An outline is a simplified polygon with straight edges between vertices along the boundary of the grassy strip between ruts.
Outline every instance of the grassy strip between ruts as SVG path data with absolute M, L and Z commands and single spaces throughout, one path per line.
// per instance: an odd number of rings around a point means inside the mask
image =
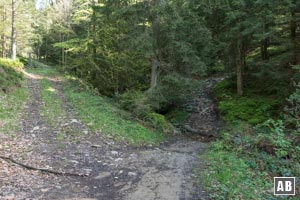
M 53 87 L 53 83 L 50 83 L 52 82 L 45 78 L 41 80 L 42 91 L 41 92 L 41 97 L 45 105 L 44 106 L 42 110 L 42 113 L 45 117 L 50 125 L 53 126 L 56 124 L 57 120 L 62 120 L 62 117 L 65 116 L 65 112 L 63 108 L 62 110 L 62 100 L 59 98 L 58 98 L 56 89 Z
M 19 121 L 21 112 L 23 109 L 28 97 L 28 95 L 26 87 L 19 87 L 21 88 L 17 88 L 13 91 L 7 94 L 0 92 L 0 134 L 10 134 L 14 133 L 18 130 L 20 129 L 20 125 Z M 23 85 L 25 84 L 24 82 Z
M 59 75 L 59 73 L 55 68 L 36 62 L 37 63 L 35 67 L 31 67 L 26 70 L 27 72 L 40 75 L 50 77 Z
M 137 122 L 126 119 L 125 115 L 129 115 L 129 114 L 113 105 L 106 99 L 98 95 L 94 95 L 90 92 L 85 89 L 86 88 L 81 88 L 78 81 L 69 81 L 65 89 L 65 93 L 68 99 L 72 104 L 77 111 L 80 118 L 94 131 L 99 131 L 104 134 L 112 137 L 118 141 L 124 141 L 132 145 L 137 146 L 145 144 L 157 144 L 164 140 L 164 134 L 159 132 L 154 131 L 145 127 Z

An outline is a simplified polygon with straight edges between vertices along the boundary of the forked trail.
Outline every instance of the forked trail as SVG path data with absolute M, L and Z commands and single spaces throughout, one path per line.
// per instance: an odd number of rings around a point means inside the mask
M 30 97 L 25 106 L 21 119 L 21 130 L 13 136 L 1 134 L 1 140 L 0 155 L 15 159 L 15 163 L 5 159 L 0 159 L 0 199 L 69 199 L 86 200 L 90 199 L 109 200 L 119 199 L 130 200 L 190 200 L 209 199 L 206 193 L 202 190 L 201 185 L 195 185 L 195 176 L 192 169 L 204 165 L 197 156 L 207 148 L 207 144 L 187 138 L 177 138 L 158 147 L 147 146 L 142 148 L 134 148 L 124 144 L 116 143 L 111 139 L 104 137 L 99 133 L 91 132 L 87 126 L 77 117 L 75 112 L 65 97 L 62 87 L 64 83 L 60 78 L 45 76 L 28 73 L 27 79 Z M 41 81 L 44 77 L 53 83 L 52 90 L 58 101 L 62 103 L 59 118 L 51 120 L 51 125 L 42 111 L 46 107 L 41 97 Z M 25 166 L 30 166 L 37 169 L 46 169 L 46 171 L 29 169 Z M 59 172 L 58 175 L 51 172 Z M 21 166 L 17 163 L 25 164 Z

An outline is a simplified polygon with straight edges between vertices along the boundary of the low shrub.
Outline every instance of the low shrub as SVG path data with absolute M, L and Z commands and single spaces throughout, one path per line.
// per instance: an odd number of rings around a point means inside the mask
M 291 145 L 291 141 L 288 140 L 284 124 L 285 123 L 281 120 L 274 120 L 270 119 L 256 127 L 258 136 L 257 135 L 258 145 L 259 147 L 263 147 L 265 151 L 272 154 L 274 152 L 275 155 L 280 158 L 288 156 L 290 150 L 292 146 Z
M 22 69 L 24 67 L 23 63 L 18 60 L 14 61 L 10 59 L 1 59 L 0 57 L 0 66 L 4 67 L 8 67 L 16 69 Z
M 171 131 L 172 129 L 172 125 L 166 120 L 165 116 L 158 113 L 154 112 L 152 106 L 148 97 L 146 93 L 143 93 L 139 91 L 128 91 L 120 96 L 119 97 L 119 103 L 122 109 L 124 109 L 131 112 L 134 116 L 148 124 L 152 127 L 161 132 L 162 132 L 166 133 Z
M 136 116 L 140 118 L 145 118 L 147 115 L 148 114 L 152 112 L 152 110 L 149 100 L 145 94 L 139 91 L 131 90 L 133 91 L 128 91 L 123 94 L 119 96 L 119 101 L 121 108 L 131 112 L 132 113 Z
M 165 116 L 157 113 L 151 112 L 153 113 L 148 113 L 146 117 L 145 118 L 147 122 L 148 122 L 157 130 L 165 133 L 170 132 L 174 129 L 173 128 L 171 124 L 165 119 Z

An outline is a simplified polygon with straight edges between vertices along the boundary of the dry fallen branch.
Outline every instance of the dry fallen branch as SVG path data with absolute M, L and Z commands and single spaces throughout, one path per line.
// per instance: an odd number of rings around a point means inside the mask
M 69 176 L 75 176 L 84 177 L 89 175 L 86 174 L 81 174 L 65 172 L 54 171 L 54 170 L 43 168 L 39 168 L 27 165 L 17 161 L 10 157 L 2 156 L 0 154 L 0 158 L 4 160 L 9 161 L 20 166 L 30 170 L 40 171 L 42 172 L 54 174 L 58 175 Z

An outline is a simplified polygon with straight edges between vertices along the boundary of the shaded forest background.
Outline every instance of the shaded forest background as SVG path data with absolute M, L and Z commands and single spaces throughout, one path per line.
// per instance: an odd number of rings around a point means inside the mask
M 215 179 L 219 184 L 212 194 L 216 199 L 229 198 L 240 195 L 247 199 L 257 187 L 261 189 L 260 197 L 264 199 L 270 185 L 267 184 L 273 176 L 300 176 L 299 166 L 300 156 L 300 73 L 300 0 L 292 0 L 130 0 L 44 0 L 37 3 L 32 0 L 14 0 L 10 2 L 1 0 L 1 18 L 0 29 L 2 33 L 2 57 L 14 57 L 13 45 L 15 40 L 19 59 L 27 65 L 31 65 L 30 56 L 41 62 L 47 63 L 84 81 L 95 94 L 111 98 L 119 107 L 132 113 L 134 119 L 142 122 L 162 132 L 171 132 L 175 126 L 184 124 L 189 114 L 185 106 L 187 101 L 194 98 L 201 90 L 202 81 L 213 77 L 226 78 L 215 86 L 214 95 L 218 103 L 218 109 L 226 125 L 221 132 L 219 138 L 206 158 L 210 163 L 208 185 L 212 186 Z M 239 180 L 248 185 L 239 190 Z M 232 178 L 238 168 L 241 172 Z M 12 13 L 15 4 L 16 13 Z
M 32 50 L 39 60 L 59 64 L 61 68 L 70 72 L 88 81 L 103 95 L 112 96 L 129 94 L 124 96 L 145 96 L 151 108 L 157 111 L 163 111 L 179 105 L 191 95 L 199 80 L 217 73 L 226 73 L 233 77 L 236 90 L 238 95 L 247 94 L 248 88 L 257 87 L 258 93 L 273 95 L 287 96 L 294 81 L 298 81 L 299 45 L 299 2 L 294 0 L 278 1 L 187 1 L 183 0 L 167 1 L 158 0 L 148 1 L 87 1 L 79 0 L 69 1 L 65 0 L 56 2 L 46 2 L 36 17 L 33 28 L 35 37 L 30 37 Z

